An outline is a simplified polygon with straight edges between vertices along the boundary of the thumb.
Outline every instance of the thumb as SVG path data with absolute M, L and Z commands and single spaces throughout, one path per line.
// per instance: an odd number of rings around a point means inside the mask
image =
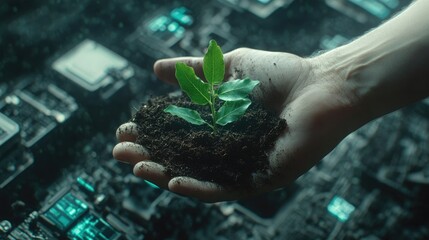
M 164 81 L 171 83 L 177 83 L 177 81 L 175 75 L 175 66 L 177 62 L 182 62 L 186 64 L 194 69 L 197 76 L 202 77 L 203 77 L 203 72 L 202 68 L 203 64 L 203 58 L 199 57 L 181 57 L 177 58 L 173 58 L 157 60 L 154 65 L 154 71 L 158 78 Z

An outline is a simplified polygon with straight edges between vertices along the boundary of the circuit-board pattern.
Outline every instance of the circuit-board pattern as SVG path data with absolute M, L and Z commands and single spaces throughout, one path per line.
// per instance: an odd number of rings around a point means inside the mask
M 114 132 L 119 124 L 128 120 L 138 106 L 151 97 L 172 92 L 176 88 L 160 83 L 152 72 L 152 64 L 157 58 L 190 55 L 201 56 L 209 39 L 215 38 L 225 51 L 242 46 L 275 51 L 288 51 L 305 57 L 344 44 L 392 16 L 410 2 L 405 0 L 328 0 L 324 1 L 284 0 L 152 1 L 78 1 L 6 0 L 0 3 L 0 46 L 2 50 L 0 61 L 0 111 L 13 126 L 20 126 L 11 139 L 0 146 L 0 239 L 282 239 L 429 239 L 429 193 L 429 134 L 429 101 L 423 101 L 369 123 L 348 136 L 318 164 L 289 187 L 250 199 L 214 204 L 206 204 L 168 192 L 134 176 L 130 167 L 114 160 L 110 154 L 115 143 Z M 11 135 L 6 128 L 0 128 L 0 140 Z M 98 64 L 88 68 L 87 59 L 94 59 Z

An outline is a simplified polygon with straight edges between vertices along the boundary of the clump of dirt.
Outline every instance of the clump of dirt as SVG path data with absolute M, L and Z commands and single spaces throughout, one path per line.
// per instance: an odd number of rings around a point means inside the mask
M 165 167 L 168 174 L 172 176 L 189 176 L 199 180 L 214 182 L 226 187 L 253 186 L 253 175 L 265 172 L 268 168 L 268 155 L 278 137 L 284 132 L 287 127 L 286 121 L 263 108 L 260 104 L 253 102 L 243 117 L 239 120 L 219 128 L 217 133 L 213 133 L 211 128 L 205 125 L 199 126 L 193 125 L 177 117 L 162 111 L 169 105 L 172 104 L 197 110 L 207 122 L 211 122 L 210 109 L 206 106 L 197 106 L 184 97 L 157 97 L 142 106 L 132 119 L 138 126 L 138 137 L 136 142 L 146 147 L 149 151 L 152 161 L 159 163 Z

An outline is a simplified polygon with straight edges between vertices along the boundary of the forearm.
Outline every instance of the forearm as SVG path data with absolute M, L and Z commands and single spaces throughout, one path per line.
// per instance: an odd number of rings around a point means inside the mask
M 343 80 L 343 88 L 352 98 L 364 123 L 368 121 L 423 98 L 429 96 L 429 18 L 428 14 L 429 0 L 421 0 L 416 2 L 404 11 L 379 27 L 350 43 L 319 56 L 317 60 L 322 64 L 326 71 L 334 74 Z

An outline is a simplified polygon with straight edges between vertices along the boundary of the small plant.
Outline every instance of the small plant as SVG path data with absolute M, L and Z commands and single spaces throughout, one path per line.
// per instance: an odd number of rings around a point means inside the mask
M 181 118 L 192 124 L 199 125 L 207 124 L 216 132 L 217 130 L 216 125 L 224 126 L 239 119 L 251 104 L 251 100 L 248 97 L 249 94 L 260 81 L 246 79 L 229 81 L 223 83 L 225 71 L 225 67 L 223 55 L 221 48 L 217 45 L 216 41 L 211 40 L 207 52 L 204 57 L 203 62 L 203 71 L 207 82 L 202 81 L 195 73 L 194 69 L 181 62 L 177 62 L 175 75 L 181 88 L 189 97 L 193 103 L 201 105 L 209 105 L 213 122 L 210 123 L 204 120 L 197 111 L 191 109 L 180 107 L 174 105 L 170 105 L 163 111 Z M 216 111 L 215 104 L 218 98 L 225 103 Z

